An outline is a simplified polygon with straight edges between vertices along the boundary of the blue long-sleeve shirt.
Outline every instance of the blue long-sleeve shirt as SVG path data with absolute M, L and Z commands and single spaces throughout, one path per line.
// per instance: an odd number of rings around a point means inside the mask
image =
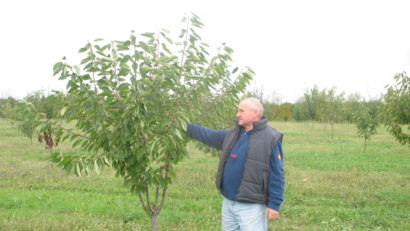
M 246 131 L 242 128 L 239 136 L 229 153 L 228 159 L 225 164 L 221 189 L 222 194 L 227 198 L 231 200 L 236 200 L 236 196 L 238 191 L 243 173 L 244 165 L 248 149 L 249 142 L 252 132 L 253 131 Z M 283 200 L 284 182 L 282 145 L 280 141 L 278 141 L 271 154 L 269 169 L 268 188 L 268 202 L 267 207 L 278 211 Z M 187 128 L 187 133 L 193 138 L 219 150 L 222 149 L 223 142 L 229 130 L 213 130 L 196 124 L 190 123 Z

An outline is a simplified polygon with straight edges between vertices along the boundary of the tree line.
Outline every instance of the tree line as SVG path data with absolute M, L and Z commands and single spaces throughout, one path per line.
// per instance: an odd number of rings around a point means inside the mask
M 313 121 L 323 123 L 327 123 L 331 125 L 333 140 L 333 127 L 335 123 L 353 123 L 357 125 L 358 131 L 358 135 L 364 137 L 366 143 L 371 136 L 376 133 L 376 129 L 380 124 L 385 124 L 388 131 L 402 144 L 410 144 L 410 139 L 405 126 L 409 124 L 410 118 L 410 102 L 409 77 L 405 71 L 394 76 L 395 84 L 386 86 L 386 93 L 375 99 L 366 100 L 358 93 L 346 95 L 344 92 L 338 93 L 335 88 L 327 89 L 325 88 L 321 89 L 317 86 L 305 91 L 294 103 L 280 103 L 275 100 L 266 99 L 263 89 L 254 89 L 248 92 L 244 95 L 259 98 L 263 103 L 266 117 L 271 120 L 281 120 L 285 121 L 292 120 L 300 122 L 306 122 Z M 54 119 L 58 117 L 64 103 L 63 100 L 68 100 L 69 96 L 60 92 L 54 91 L 50 94 L 46 94 L 41 91 L 36 91 L 29 94 L 21 100 L 16 99 L 12 97 L 0 98 L 0 117 L 7 119 L 21 132 L 32 140 L 34 133 L 35 124 L 32 124 L 32 120 L 36 113 L 43 113 L 47 119 Z M 27 107 L 28 103 L 32 106 Z
M 300 122 L 308 122 L 312 121 L 331 124 L 332 133 L 332 140 L 334 135 L 334 130 L 333 128 L 335 123 L 352 123 L 356 124 L 358 131 L 358 135 L 364 137 L 364 149 L 366 149 L 366 144 L 372 135 L 376 133 L 376 129 L 379 125 L 384 124 L 386 128 L 396 139 L 401 144 L 410 144 L 410 136 L 408 132 L 410 128 L 410 79 L 405 71 L 394 76 L 395 83 L 391 85 L 386 85 L 386 93 L 375 99 L 366 100 L 358 93 L 346 95 L 344 92 L 338 93 L 335 88 L 327 89 L 325 88 L 321 89 L 317 86 L 305 91 L 294 103 L 279 103 L 277 99 L 269 100 L 265 95 L 263 88 L 256 88 L 246 94 L 259 98 L 263 103 L 265 111 L 265 116 L 272 120 L 284 120 L 282 121 L 294 120 Z

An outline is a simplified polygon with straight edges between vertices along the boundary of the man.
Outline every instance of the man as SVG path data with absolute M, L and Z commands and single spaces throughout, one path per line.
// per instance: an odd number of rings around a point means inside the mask
M 236 125 L 228 130 L 212 130 L 193 123 L 188 124 L 187 132 L 191 137 L 217 149 L 221 150 L 219 165 L 216 178 L 216 186 L 224 197 L 222 205 L 222 229 L 225 231 L 239 230 L 244 231 L 252 231 L 267 230 L 267 220 L 276 219 L 279 215 L 280 206 L 283 200 L 284 182 L 283 166 L 282 162 L 283 158 L 282 147 L 281 143 L 283 135 L 273 128 L 267 125 L 267 120 L 263 115 L 263 108 L 261 103 L 256 98 L 246 98 L 240 102 L 236 116 Z

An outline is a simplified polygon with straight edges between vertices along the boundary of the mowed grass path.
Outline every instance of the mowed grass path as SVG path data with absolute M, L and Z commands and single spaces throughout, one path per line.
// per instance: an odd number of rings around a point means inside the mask
M 330 126 L 316 123 L 273 122 L 270 124 L 285 134 L 283 147 L 286 179 L 285 196 L 280 219 L 269 223 L 269 230 L 410 230 L 410 147 L 397 144 L 381 127 L 369 143 L 367 153 L 363 153 L 363 139 L 356 136 L 356 128 L 350 124 L 339 124 L 335 126 L 335 136 L 332 141 Z M 5 121 L 0 119 L 0 230 L 150 230 L 150 221 L 142 209 L 136 196 L 131 194 L 122 184 L 122 179 L 114 177 L 114 172 L 110 169 L 104 169 L 100 175 L 92 174 L 88 176 L 78 177 L 67 174 L 47 160 L 48 154 L 41 143 L 30 144 L 29 139 L 17 134 L 17 130 Z M 177 177 L 169 189 L 167 200 L 159 218 L 159 230 L 220 230 L 220 204 L 222 199 L 214 187 L 214 178 L 218 158 L 200 152 L 191 145 L 189 149 L 189 156 L 176 167 Z

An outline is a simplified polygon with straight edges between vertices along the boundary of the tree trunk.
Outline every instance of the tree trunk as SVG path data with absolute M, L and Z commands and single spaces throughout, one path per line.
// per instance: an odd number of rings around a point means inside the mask
M 331 123 L 332 137 L 331 135 L 332 139 L 333 141 L 334 135 L 334 123 Z
M 166 186 L 162 188 L 158 186 L 156 187 L 155 188 L 154 198 L 151 202 L 150 197 L 149 187 L 142 191 L 138 192 L 138 196 L 141 204 L 151 219 L 151 231 L 157 231 L 158 226 L 158 216 L 164 204 L 166 196 L 167 188 Z M 171 169 L 171 165 L 172 164 L 168 163 L 163 168 L 166 178 L 169 174 Z M 142 192 L 145 191 L 145 200 L 144 200 Z M 162 193 L 159 192 L 162 190 Z
M 364 147 L 364 152 L 366 152 L 367 140 L 367 138 L 365 138 Z
M 150 215 L 151 219 L 151 231 L 157 231 L 157 226 L 158 222 L 157 217 L 158 219 L 158 214 L 152 214 Z

